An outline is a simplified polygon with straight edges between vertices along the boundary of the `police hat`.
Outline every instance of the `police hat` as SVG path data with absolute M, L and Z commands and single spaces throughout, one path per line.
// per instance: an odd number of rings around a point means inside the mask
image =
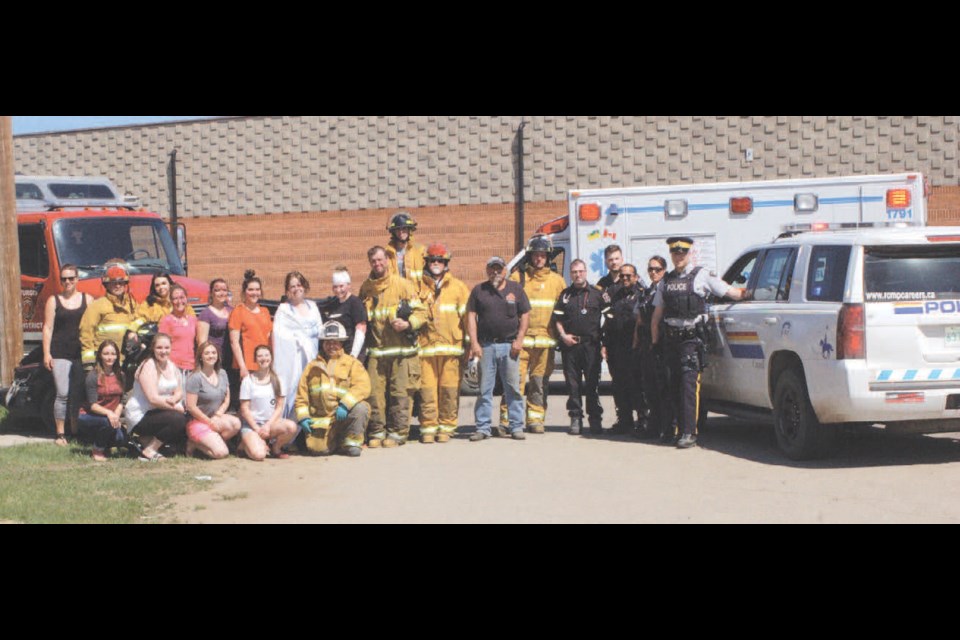
M 674 237 L 669 237 L 666 241 L 670 250 L 679 249 L 684 249 L 689 250 L 694 242 L 693 238 L 676 236 Z

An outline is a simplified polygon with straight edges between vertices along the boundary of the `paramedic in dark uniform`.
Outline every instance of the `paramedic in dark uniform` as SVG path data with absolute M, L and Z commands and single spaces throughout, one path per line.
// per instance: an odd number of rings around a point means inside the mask
M 643 282 L 639 279 L 635 266 L 631 264 L 623 264 L 619 270 L 619 283 L 609 285 L 604 293 L 603 354 L 608 363 L 617 417 L 613 432 L 620 434 L 631 434 L 636 427 L 634 415 L 643 416 L 645 412 L 643 395 L 640 391 L 639 363 L 633 350 L 636 319 L 634 309 L 644 290 Z
M 688 237 L 672 237 L 667 239 L 674 270 L 663 278 L 654 297 L 654 310 L 651 322 L 652 344 L 657 345 L 662 340 L 668 375 L 667 389 L 671 402 L 667 402 L 667 413 L 675 413 L 682 436 L 676 444 L 679 449 L 696 446 L 700 383 L 705 351 L 706 295 L 711 294 L 736 300 L 746 299 L 745 290 L 733 287 L 701 267 L 694 267 L 690 262 L 689 253 L 694 241 Z M 672 419 L 668 418 L 664 423 L 669 426 Z
M 602 434 L 602 408 L 599 401 L 599 383 L 601 366 L 600 343 L 601 311 L 604 306 L 602 295 L 596 288 L 588 284 L 586 278 L 586 265 L 583 260 L 577 259 L 570 263 L 571 285 L 562 291 L 554 306 L 553 316 L 559 339 L 565 379 L 568 387 L 567 411 L 572 423 L 568 432 L 572 435 L 578 435 L 582 432 L 584 414 L 581 396 L 586 395 L 587 410 L 591 434 Z

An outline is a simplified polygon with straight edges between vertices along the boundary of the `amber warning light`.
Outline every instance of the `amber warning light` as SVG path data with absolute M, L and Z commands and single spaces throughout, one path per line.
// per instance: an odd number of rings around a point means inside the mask
M 730 212 L 737 214 L 748 214 L 753 212 L 753 205 L 752 198 L 747 197 L 730 198 Z
M 891 189 L 886 192 L 886 202 L 887 208 L 895 208 L 899 209 L 909 207 L 911 203 L 911 197 L 909 189 Z
M 599 204 L 584 204 L 579 206 L 579 217 L 581 221 L 587 222 L 591 222 L 599 220 L 601 216 L 601 209 Z

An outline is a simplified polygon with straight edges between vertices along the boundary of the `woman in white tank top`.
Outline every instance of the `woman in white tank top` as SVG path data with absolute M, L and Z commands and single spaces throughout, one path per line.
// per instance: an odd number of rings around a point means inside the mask
M 150 357 L 140 365 L 136 373 L 132 394 L 123 411 L 131 427 L 131 433 L 139 436 L 142 449 L 141 461 L 158 461 L 164 458 L 158 451 L 164 444 L 177 445 L 184 441 L 187 421 L 183 405 L 183 386 L 181 373 L 170 360 L 171 340 L 167 334 L 159 333 L 154 338 Z

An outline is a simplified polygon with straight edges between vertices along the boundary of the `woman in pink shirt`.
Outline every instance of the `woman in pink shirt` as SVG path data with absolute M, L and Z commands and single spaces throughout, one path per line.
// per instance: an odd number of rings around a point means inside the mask
M 197 333 L 197 316 L 187 314 L 187 292 L 181 285 L 172 285 L 170 292 L 170 297 L 172 304 L 172 309 L 171 313 L 163 317 L 158 326 L 158 330 L 171 336 L 171 353 L 170 358 L 174 365 L 179 368 L 185 378 L 195 367 L 195 348 Z

